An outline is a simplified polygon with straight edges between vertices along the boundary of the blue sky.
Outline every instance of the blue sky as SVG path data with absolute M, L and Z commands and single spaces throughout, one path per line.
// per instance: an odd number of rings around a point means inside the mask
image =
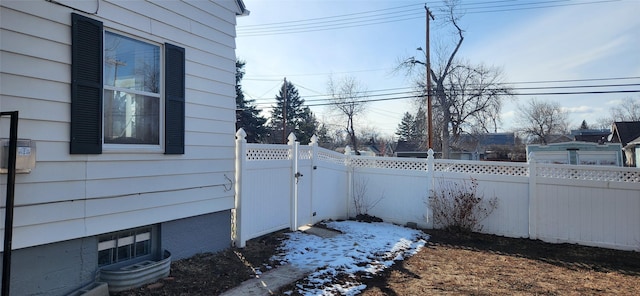
M 319 120 L 330 124 L 343 125 L 337 115 L 324 106 L 312 106 L 324 102 L 329 77 L 353 76 L 372 94 L 397 93 L 411 90 L 415 78 L 392 71 L 404 57 L 421 56 L 416 47 L 425 47 L 425 31 L 424 2 L 409 1 L 357 0 L 345 1 L 323 0 L 274 1 L 244 0 L 251 15 L 238 18 L 237 57 L 246 61 L 246 74 L 242 84 L 245 94 L 268 112 L 268 107 L 275 104 L 275 97 L 284 77 L 293 83 Z M 605 1 L 591 0 L 555 1 L 493 1 L 489 0 L 463 1 L 461 7 L 464 14 L 460 22 L 465 32 L 465 40 L 457 57 L 478 64 L 501 67 L 504 81 L 519 87 L 543 87 L 628 84 L 636 85 L 605 88 L 588 88 L 520 90 L 520 94 L 533 92 L 640 90 L 640 0 Z M 533 98 L 558 102 L 569 112 L 570 125 L 575 128 L 584 120 L 593 124 L 626 96 L 640 101 L 640 93 L 610 93 L 606 94 L 540 95 L 521 95 L 505 102 L 502 112 L 504 132 L 511 129 L 516 108 Z M 366 112 L 357 119 L 358 128 L 374 130 L 385 136 L 393 135 L 404 112 L 414 112 L 415 108 L 410 99 L 369 102 Z M 437 20 L 431 22 L 431 41 L 432 63 L 436 63 L 437 51 L 450 50 L 455 40 L 450 27 L 442 24 L 441 1 L 432 1 L 428 3 Z M 592 79 L 631 78 L 611 80 Z M 542 81 L 566 81 L 540 83 Z

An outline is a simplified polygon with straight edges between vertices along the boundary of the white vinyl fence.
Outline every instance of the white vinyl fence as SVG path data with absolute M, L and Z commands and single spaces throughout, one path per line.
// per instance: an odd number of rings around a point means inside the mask
M 479 193 L 486 198 L 498 197 L 498 208 L 482 224 L 482 232 L 512 237 L 523 237 L 557 243 L 564 242 L 626 250 L 640 250 L 640 168 L 563 165 L 551 164 L 468 161 L 400 158 L 349 156 L 318 147 L 315 137 L 309 145 L 300 146 L 291 134 L 287 145 L 246 144 L 244 131 L 237 132 L 236 185 L 236 207 L 234 217 L 234 240 L 237 246 L 243 247 L 247 240 L 284 228 L 295 230 L 301 226 L 329 219 L 344 219 L 355 216 L 355 204 L 365 208 L 369 214 L 397 224 L 412 222 L 423 228 L 433 228 L 432 215 L 427 203 L 429 194 L 448 182 L 477 180 Z

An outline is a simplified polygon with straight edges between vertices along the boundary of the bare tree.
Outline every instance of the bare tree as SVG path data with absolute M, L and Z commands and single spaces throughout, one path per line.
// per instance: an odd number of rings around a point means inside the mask
M 450 121 L 451 135 L 455 142 L 463 132 L 472 133 L 482 133 L 497 132 L 498 126 L 500 122 L 500 112 L 502 105 L 502 98 L 513 95 L 510 88 L 502 84 L 501 79 L 501 72 L 499 69 L 480 65 L 473 66 L 468 63 L 464 64 L 459 64 L 447 79 L 448 91 L 448 102 L 450 102 L 451 117 Z
M 532 99 L 526 106 L 520 106 L 517 112 L 516 129 L 525 135 L 533 138 L 533 142 L 548 144 L 549 136 L 553 134 L 562 134 L 566 133 L 568 126 L 567 120 L 568 116 L 567 112 L 562 109 L 559 103 L 555 102 L 540 101 L 536 99 Z
M 356 116 L 363 113 L 366 109 L 367 97 L 366 92 L 359 82 L 353 76 L 346 76 L 336 82 L 333 77 L 330 77 L 328 83 L 328 91 L 331 97 L 333 108 L 346 117 L 345 130 L 348 135 L 351 144 L 356 154 L 359 155 L 357 138 L 354 126 L 354 120 Z
M 455 28 L 457 42 L 449 54 L 439 56 L 436 69 L 432 68 L 426 73 L 433 82 L 432 97 L 434 97 L 433 108 L 437 115 L 434 119 L 436 128 L 439 132 L 443 158 L 449 158 L 450 145 L 465 131 L 496 131 L 500 120 L 501 101 L 504 97 L 512 94 L 512 90 L 501 82 L 501 71 L 496 68 L 479 65 L 473 65 L 468 62 L 461 62 L 455 58 L 464 40 L 464 31 L 459 25 L 460 16 L 455 12 L 459 1 L 453 0 L 447 0 L 442 14 L 446 22 Z M 400 68 L 408 69 L 410 73 L 417 64 L 426 65 L 427 63 L 412 57 L 401 62 Z M 422 94 L 426 94 L 426 86 L 425 79 L 421 79 L 416 83 Z
M 457 1 L 445 1 L 446 19 L 449 22 L 455 27 L 458 39 L 454 48 L 446 60 L 446 62 L 439 67 L 438 72 L 434 71 L 433 68 L 428 69 L 427 77 L 435 82 L 435 89 L 433 89 L 435 95 L 436 103 L 442 113 L 441 134 L 442 155 L 445 159 L 449 158 L 450 134 L 449 124 L 451 120 L 451 107 L 452 103 L 447 94 L 445 88 L 445 81 L 449 76 L 454 67 L 454 60 L 464 40 L 464 32 L 459 25 L 459 16 L 454 12 L 457 5 Z
M 614 106 L 609 109 L 609 116 L 600 118 L 597 121 L 597 126 L 604 129 L 611 128 L 613 122 L 620 121 L 640 121 L 640 97 L 634 98 L 629 97 L 622 99 L 620 104 Z

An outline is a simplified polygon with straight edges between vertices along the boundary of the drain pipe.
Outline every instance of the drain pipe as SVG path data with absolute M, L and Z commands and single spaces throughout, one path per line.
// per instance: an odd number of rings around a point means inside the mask
M 13 223 L 14 195 L 15 191 L 16 162 L 17 150 L 18 113 L 18 111 L 13 111 L 9 112 L 1 112 L 0 116 L 10 116 L 10 136 L 8 160 L 8 167 L 5 214 L 4 239 L 4 244 L 2 276 L 2 296 L 9 296 L 10 285 L 11 258 Z

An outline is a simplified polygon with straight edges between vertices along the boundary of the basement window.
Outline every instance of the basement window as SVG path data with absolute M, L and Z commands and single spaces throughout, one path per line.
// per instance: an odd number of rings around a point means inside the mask
M 135 259 L 142 260 L 152 255 L 152 228 L 150 227 L 130 230 L 104 235 L 99 237 L 98 248 L 98 264 L 100 267 L 125 262 L 131 262 Z

